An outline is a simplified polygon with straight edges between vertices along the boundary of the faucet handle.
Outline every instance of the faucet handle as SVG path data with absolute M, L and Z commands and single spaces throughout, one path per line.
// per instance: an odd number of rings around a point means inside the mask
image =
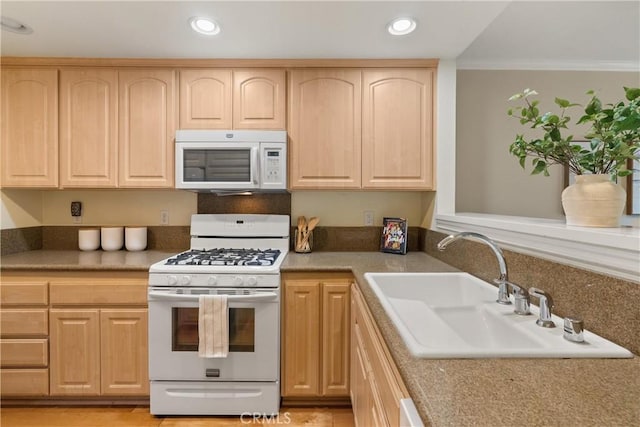
M 539 317 L 536 323 L 539 326 L 547 328 L 554 328 L 555 324 L 552 319 L 551 310 L 550 310 L 553 306 L 553 300 L 550 294 L 544 291 L 534 287 L 530 287 L 529 290 L 529 295 L 539 298 Z
M 584 324 L 582 319 L 573 317 L 564 317 L 564 332 L 563 334 L 564 338 L 570 341 L 579 343 L 584 341 L 584 337 L 583 333 L 584 329 Z
M 507 282 L 507 285 L 513 288 L 514 294 L 514 313 L 520 315 L 530 315 L 530 300 L 529 295 L 526 289 L 516 284 L 511 282 Z

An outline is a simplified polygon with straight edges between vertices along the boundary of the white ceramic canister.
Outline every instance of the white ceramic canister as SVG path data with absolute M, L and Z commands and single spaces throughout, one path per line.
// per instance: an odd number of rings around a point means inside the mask
M 141 251 L 146 249 L 147 243 L 147 227 L 125 227 L 125 246 L 128 251 Z
M 101 227 L 101 246 L 104 251 L 117 251 L 121 249 L 123 245 L 124 241 L 124 227 Z
M 97 250 L 100 246 L 100 229 L 96 228 L 84 228 L 78 230 L 78 245 L 80 250 L 85 251 L 93 251 Z

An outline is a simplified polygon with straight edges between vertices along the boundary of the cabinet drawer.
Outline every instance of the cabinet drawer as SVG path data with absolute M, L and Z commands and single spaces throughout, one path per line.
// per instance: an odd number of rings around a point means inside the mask
M 27 337 L 44 336 L 48 335 L 48 309 L 0 309 L 0 332 L 2 337 L 16 337 L 14 336 Z
M 19 396 L 47 396 L 49 393 L 49 376 L 48 369 L 0 369 L 0 382 L 2 385 L 2 397 Z
M 48 339 L 2 339 L 0 342 L 0 364 L 2 368 L 33 367 L 48 367 Z
M 39 305 L 46 306 L 48 303 L 48 282 L 5 282 L 0 287 L 0 304 L 3 306 L 28 305 Z
M 392 367 L 391 367 L 386 355 L 383 342 L 380 342 L 373 323 L 366 313 L 365 304 L 359 292 L 354 292 L 353 297 L 356 301 L 358 312 L 356 316 L 356 322 L 362 326 L 362 343 L 371 367 L 371 381 L 374 382 L 378 400 L 377 405 L 383 407 L 379 412 L 385 413 L 387 421 L 392 425 L 396 425 L 399 423 L 400 411 L 400 400 L 405 397 L 397 381 Z
M 112 304 L 125 305 L 147 305 L 147 281 L 141 281 L 118 283 L 107 283 L 80 281 L 70 281 L 68 282 L 61 282 L 51 283 L 51 305 L 108 305 Z

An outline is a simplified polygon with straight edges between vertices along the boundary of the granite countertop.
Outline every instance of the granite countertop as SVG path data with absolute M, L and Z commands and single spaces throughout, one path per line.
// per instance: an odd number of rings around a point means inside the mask
M 281 271 L 352 271 L 365 299 L 386 342 L 422 419 L 426 425 L 441 426 L 581 426 L 640 426 L 640 358 L 626 359 L 421 359 L 412 357 L 394 326 L 364 278 L 364 272 L 436 272 L 459 271 L 453 267 L 422 252 L 411 252 L 404 256 L 374 252 L 319 252 L 308 254 L 298 254 L 290 252 L 281 265 Z M 38 250 L 2 256 L 0 267 L 4 270 L 147 270 L 150 265 L 181 250 L 126 252 Z
M 403 271 L 410 272 L 441 272 L 458 270 L 424 253 L 412 252 L 404 256 L 374 252 L 352 253 L 348 252 L 332 253 L 317 252 L 309 254 L 289 253 L 282 266 L 282 271 L 324 271 L 351 270 L 388 346 L 421 417 L 426 425 L 441 426 L 588 426 L 640 426 L 640 358 L 626 359 L 421 359 L 412 357 L 394 326 L 363 276 L 365 272 Z
M 83 270 L 132 270 L 147 271 L 152 264 L 177 253 L 182 251 L 178 249 L 174 250 L 150 250 L 131 252 L 125 250 L 113 251 L 43 250 L 38 250 L 23 252 L 2 256 L 0 260 L 0 268 L 4 270 Z

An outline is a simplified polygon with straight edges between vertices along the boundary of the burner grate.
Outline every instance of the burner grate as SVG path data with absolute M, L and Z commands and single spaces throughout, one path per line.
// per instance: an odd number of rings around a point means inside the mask
M 191 265 L 214 266 L 269 266 L 273 265 L 282 252 L 277 249 L 268 249 L 264 250 L 256 249 L 229 249 L 221 248 L 205 250 L 193 249 L 170 258 L 165 263 L 165 265 Z

